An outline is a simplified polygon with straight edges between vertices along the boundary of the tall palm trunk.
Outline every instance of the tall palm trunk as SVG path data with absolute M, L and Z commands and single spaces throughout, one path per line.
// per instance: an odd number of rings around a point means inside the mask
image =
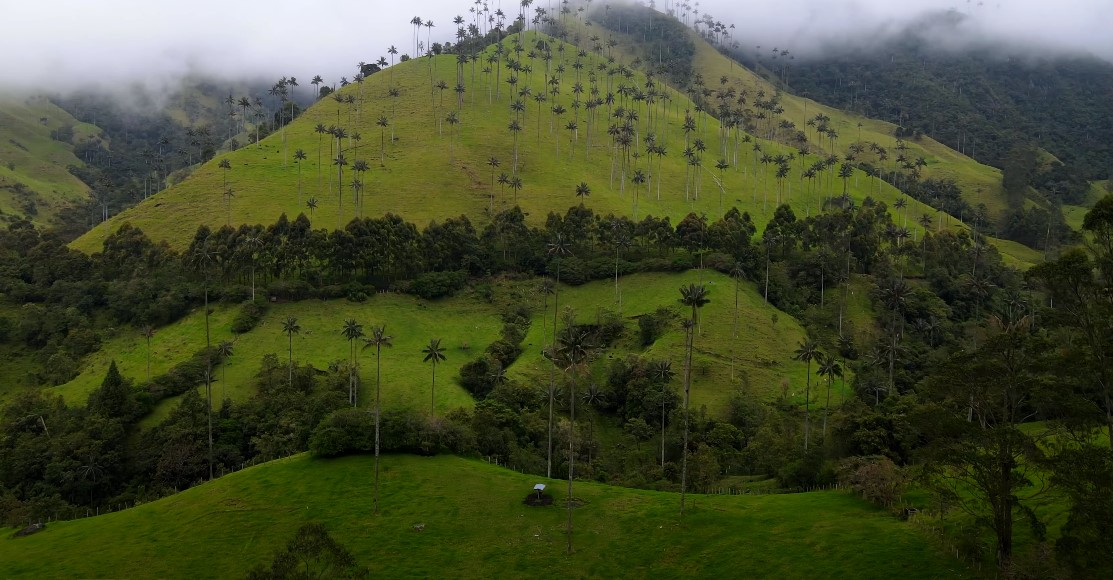
M 571 555 L 573 548 L 573 483 L 575 451 L 575 402 L 576 370 L 573 369 L 570 387 L 570 418 L 569 441 L 569 459 L 568 482 L 567 509 L 567 553 Z
M 552 434 L 554 417 L 555 395 L 555 372 L 556 366 L 555 353 L 555 345 L 557 330 L 559 295 L 560 263 L 558 259 L 557 269 L 556 284 L 554 287 L 554 327 L 552 333 L 552 340 L 550 348 L 550 357 L 551 363 L 549 393 L 549 408 L 547 442 L 547 477 L 552 478 Z
M 811 359 L 809 358 L 807 365 L 806 393 L 805 412 L 805 441 L 804 450 L 807 451 L 809 446 L 810 432 L 810 380 L 811 372 L 810 374 Z
M 374 444 L 375 464 L 374 484 L 373 507 L 374 513 L 378 515 L 379 507 L 379 490 L 380 468 L 380 432 L 381 410 L 380 388 L 381 384 L 381 345 L 376 345 L 376 386 L 375 411 L 375 440 Z
M 685 500 L 687 483 L 688 446 L 689 440 L 690 418 L 689 412 L 692 356 L 695 328 L 695 310 L 693 306 L 692 324 L 688 330 L 687 350 L 685 358 L 684 381 L 685 388 L 684 407 L 684 426 L 682 456 L 682 471 L 680 505 L 680 515 L 683 519 L 685 507 Z

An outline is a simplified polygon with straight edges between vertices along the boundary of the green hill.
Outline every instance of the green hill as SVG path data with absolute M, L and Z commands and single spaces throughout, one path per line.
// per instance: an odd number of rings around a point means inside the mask
M 356 318 L 368 331 L 371 325 L 386 324 L 395 346 L 382 354 L 383 399 L 388 405 L 424 409 L 429 401 L 430 367 L 421 360 L 420 350 L 432 337 L 442 337 L 448 360 L 438 367 L 437 402 L 440 411 L 472 405 L 472 397 L 455 382 L 461 366 L 479 355 L 488 344 L 499 337 L 499 303 L 519 294 L 535 312 L 530 331 L 523 343 L 524 353 L 507 373 L 527 385 L 547 384 L 550 366 L 540 354 L 551 338 L 551 300 L 547 312 L 535 288 L 507 281 L 496 286 L 493 302 L 472 293 L 432 302 L 394 293 L 377 294 L 363 304 L 346 301 L 308 301 L 274 305 L 254 330 L 236 337 L 229 329 L 238 309 L 218 306 L 210 318 L 213 344 L 234 339 L 234 356 L 215 373 L 214 397 L 243 401 L 255 393 L 253 378 L 263 356 L 272 352 L 285 361 L 289 344 L 280 327 L 287 316 L 296 316 L 303 331 L 293 339 L 294 359 L 321 368 L 348 358 L 348 345 L 339 332 L 345 319 Z M 790 357 L 805 333 L 796 320 L 764 302 L 752 283 L 742 284 L 739 295 L 738 337 L 734 338 L 734 281 L 726 276 L 707 270 L 675 274 L 639 274 L 623 277 L 620 284 L 626 337 L 597 360 L 595 372 L 603 381 L 611 359 L 632 354 L 669 359 L 679 368 L 684 339 L 682 330 L 672 327 L 647 350 L 639 344 L 637 318 L 671 306 L 680 312 L 678 287 L 702 279 L 711 290 L 711 303 L 701 311 L 702 323 L 693 365 L 692 405 L 707 405 L 711 412 L 720 412 L 737 387 L 767 398 L 779 395 L 782 382 L 788 381 L 791 397 L 803 400 L 806 367 Z M 123 374 L 143 383 L 147 370 L 147 346 L 138 329 L 120 332 L 84 361 L 82 371 L 74 380 L 48 390 L 63 396 L 69 404 L 84 403 L 89 393 L 101 384 L 110 362 L 115 361 Z M 199 310 L 176 323 L 158 330 L 151 342 L 151 374 L 155 377 L 193 355 L 204 343 L 204 318 Z M 613 282 L 600 281 L 561 290 L 561 304 L 574 306 L 582 322 L 592 322 L 601 310 L 617 310 Z M 372 351 L 361 353 L 362 401 L 373 393 L 375 367 Z M 165 417 L 177 402 L 174 398 L 163 401 L 143 423 L 151 426 Z
M 481 71 L 492 48 L 458 70 L 454 54 L 410 60 L 341 89 L 337 96 L 353 99 L 350 105 L 327 98 L 315 104 L 291 124 L 255 145 L 221 156 L 198 169 L 191 178 L 108 220 L 75 242 L 77 248 L 93 253 L 109 232 L 128 222 L 181 250 L 200 224 L 218 227 L 226 223 L 271 223 L 281 214 L 307 213 L 306 200 L 314 196 L 319 204 L 311 213 L 316 227 L 343 226 L 357 213 L 376 216 L 390 211 L 418 224 L 466 213 L 482 226 L 492 207 L 497 211 L 518 203 L 537 224 L 551 211 L 562 212 L 579 201 L 575 188 L 583 181 L 592 191 L 584 202 L 598 213 L 634 215 L 633 198 L 638 197 L 637 217 L 668 215 L 675 221 L 692 211 L 715 218 L 732 205 L 751 213 L 760 228 L 769 218 L 778 201 L 791 203 L 802 216 L 818 211 L 825 197 L 841 196 L 843 185 L 858 203 L 868 195 L 892 205 L 900 195 L 897 189 L 857 172 L 843 183 L 830 173 L 817 183 L 800 179 L 803 165 L 820 159 L 814 155 L 789 164 L 790 175 L 778 182 L 774 164 L 761 164 L 746 146 L 735 156 L 713 117 L 699 113 L 684 94 L 656 83 L 659 98 L 651 105 L 631 94 L 634 87 L 645 87 L 646 77 L 632 68 L 607 67 L 605 58 L 585 50 L 582 58 L 573 49 L 551 50 L 552 60 L 546 61 L 535 48 L 539 39 L 551 45 L 560 41 L 526 32 L 515 91 L 528 87 L 533 95 L 548 93 L 545 71 L 548 67 L 559 93 L 539 104 L 532 95 L 523 97 L 517 139 L 507 126 L 515 117 L 505 61 L 489 74 Z M 624 152 L 607 133 L 611 115 L 620 108 L 637 112 L 635 143 Z M 333 163 L 337 141 L 314 130 L 317 125 L 342 127 L 348 136 L 339 141 L 347 161 L 342 196 L 335 183 L 341 179 Z M 358 209 L 352 205 L 352 164 L 362 160 L 370 166 L 359 178 L 363 187 Z M 517 192 L 493 182 L 500 171 L 513 178 L 515 140 L 522 188 Z M 681 152 L 699 137 L 706 145 L 700 168 L 689 166 Z M 597 105 L 593 122 L 586 102 L 593 88 L 616 95 L 613 105 Z M 667 155 L 646 157 L 643 140 L 651 132 Z M 786 155 L 795 149 L 761 140 L 765 153 Z M 907 213 L 938 215 L 932 208 L 910 199 Z M 1032 262 L 1035 253 L 1006 247 L 1016 262 Z M 697 130 L 687 134 L 683 129 L 685 110 L 698 117 Z M 636 168 L 648 177 L 644 187 L 632 183 Z M 719 156 L 730 158 L 731 166 L 721 171 L 714 167 Z M 462 106 L 456 107 L 456 83 L 463 85 Z M 298 148 L 308 155 L 299 165 L 293 158 Z M 503 59 L 516 54 L 508 38 Z M 501 166 L 493 172 L 487 161 L 498 157 Z M 454 126 L 445 120 L 454 111 L 460 123 Z M 565 110 L 557 119 L 550 109 L 558 105 Z M 578 133 L 564 128 L 578 118 Z M 909 228 L 915 232 L 920 226 L 911 218 Z M 376 124 L 385 117 L 387 128 Z M 218 167 L 226 159 L 229 169 Z
M 72 144 L 91 138 L 98 139 L 99 131 L 93 126 L 81 123 L 43 97 L 20 99 L 5 97 L 0 99 L 0 220 L 26 218 L 38 224 L 51 224 L 59 211 L 68 206 L 83 203 L 88 200 L 89 188 L 66 169 L 70 166 L 84 165 L 74 154 Z
M 137 508 L 93 518 L 49 524 L 46 530 L 26 538 L 0 538 L 0 577 L 239 577 L 256 564 L 266 563 L 303 522 L 320 522 L 376 576 L 471 577 L 534 577 L 539 570 L 576 577 L 682 577 L 967 578 L 973 574 L 934 548 L 916 529 L 846 494 L 834 492 L 759 496 L 688 496 L 692 507 L 679 523 L 677 495 L 578 483 L 574 495 L 585 503 L 575 510 L 575 554 L 565 555 L 565 510 L 558 507 L 566 496 L 562 482 L 523 475 L 477 461 L 450 457 L 387 456 L 383 466 L 381 515 L 372 515 L 368 478 L 373 464 L 369 456 L 324 461 L 297 456 L 248 469 Z M 523 505 L 523 498 L 539 480 L 549 484 L 555 506 L 534 508 Z

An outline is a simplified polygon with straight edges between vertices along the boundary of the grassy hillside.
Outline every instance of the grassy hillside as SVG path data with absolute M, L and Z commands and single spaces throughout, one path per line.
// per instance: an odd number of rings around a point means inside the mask
M 83 164 L 74 154 L 72 145 L 51 138 L 51 133 L 66 125 L 74 130 L 73 142 L 92 137 L 98 133 L 97 128 L 79 122 L 43 97 L 23 99 L 4 97 L 0 99 L 0 219 L 26 217 L 37 223 L 48 224 L 60 209 L 66 206 L 83 202 L 88 196 L 88 187 L 67 171 L 67 166 Z
M 462 365 L 478 356 L 498 335 L 502 325 L 496 304 L 514 293 L 533 305 L 535 314 L 522 356 L 508 371 L 529 386 L 548 383 L 549 366 L 539 353 L 551 338 L 552 300 L 546 312 L 533 284 L 505 283 L 498 286 L 493 304 L 467 292 L 459 297 L 431 302 L 399 294 L 378 294 L 362 304 L 345 301 L 309 301 L 274 305 L 255 330 L 234 338 L 229 329 L 237 308 L 218 306 L 210 317 L 212 341 L 235 340 L 234 357 L 216 371 L 215 396 L 244 400 L 254 392 L 253 378 L 264 355 L 274 353 L 286 361 L 288 342 L 280 328 L 287 315 L 296 316 L 303 332 L 293 338 L 294 359 L 325 369 L 331 362 L 348 359 L 348 344 L 339 333 L 345 318 L 356 318 L 368 333 L 372 324 L 387 324 L 388 334 L 394 335 L 394 348 L 384 350 L 382 360 L 383 397 L 387 404 L 423 409 L 429 404 L 431 369 L 419 353 L 432 337 L 442 337 L 448 359 L 437 368 L 437 404 L 440 411 L 473 404 L 470 395 L 454 382 Z M 701 280 L 711 289 L 711 302 L 702 311 L 702 334 L 697 337 L 692 390 L 693 404 L 719 412 L 737 387 L 768 397 L 779 395 L 781 382 L 789 382 L 791 396 L 803 401 L 806 366 L 790 359 L 805 332 L 794 319 L 764 302 L 752 283 L 743 284 L 739 296 L 738 339 L 733 338 L 734 282 L 727 277 L 709 270 L 678 274 L 637 274 L 621 279 L 622 309 L 628 336 L 597 361 L 595 373 L 602 382 L 611 359 L 633 353 L 672 360 L 679 374 L 685 338 L 677 323 L 650 348 L 643 350 L 637 340 L 637 318 L 665 306 L 687 315 L 678 302 L 680 286 Z M 100 351 L 90 355 L 77 379 L 49 390 L 62 396 L 70 403 L 83 403 L 104 377 L 110 362 L 115 360 L 122 374 L 141 382 L 146 378 L 147 346 L 139 331 L 131 329 L 106 342 Z M 204 342 L 204 319 L 200 309 L 178 322 L 158 330 L 151 343 L 151 372 L 154 377 L 192 355 Z M 561 290 L 561 306 L 572 305 L 582 322 L 591 322 L 602 309 L 617 310 L 613 282 L 600 281 Z M 374 385 L 374 351 L 361 352 L 362 401 L 369 401 Z M 150 426 L 165 417 L 176 403 L 173 399 L 162 402 L 144 423 Z M 731 353 L 734 357 L 734 382 L 731 376 Z
M 549 480 L 555 506 L 536 508 L 523 506 L 522 499 L 538 480 L 480 462 L 452 457 L 389 456 L 384 460 L 381 515 L 372 515 L 368 478 L 373 464 L 369 456 L 326 461 L 297 456 L 239 472 L 153 503 L 96 518 L 49 524 L 45 532 L 15 540 L 5 533 L 0 541 L 0 577 L 239 577 L 257 563 L 264 563 L 305 522 L 322 522 L 375 576 L 468 577 L 533 577 L 540 570 L 576 577 L 679 577 L 965 578 L 972 574 L 936 550 L 914 529 L 848 495 L 835 492 L 768 496 L 689 496 L 693 507 L 680 524 L 677 495 L 578 483 L 575 496 L 585 502 L 575 513 L 575 555 L 565 556 L 563 485 Z
M 739 293 L 738 336 L 734 337 L 734 280 L 708 269 L 680 274 L 642 274 L 621 278 L 619 288 L 622 299 L 622 313 L 630 329 L 628 340 L 596 362 L 593 380 L 604 383 L 610 361 L 629 352 L 643 352 L 646 357 L 671 360 L 680 385 L 685 336 L 677 322 L 652 345 L 643 351 L 638 343 L 636 317 L 652 313 L 659 307 L 673 307 L 682 317 L 690 314 L 678 303 L 680 286 L 701 281 L 710 289 L 710 303 L 701 310 L 701 330 L 696 339 L 693 361 L 692 405 L 697 408 L 705 404 L 712 413 L 721 412 L 737 388 L 768 398 L 779 396 L 782 382 L 789 382 L 789 395 L 803 404 L 807 366 L 792 359 L 793 353 L 806 334 L 796 320 L 766 303 L 753 283 L 743 283 Z M 552 338 L 552 303 L 550 299 L 547 328 L 536 318 L 525 341 L 526 353 L 510 370 L 510 375 L 538 384 L 547 384 L 551 366 L 539 354 Z M 561 292 L 560 306 L 573 305 L 581 322 L 595 321 L 598 311 L 617 308 L 613 282 L 597 282 Z
M 348 359 L 348 342 L 339 334 L 345 319 L 354 318 L 369 332 L 372 324 L 386 324 L 388 333 L 394 336 L 394 348 L 384 350 L 382 370 L 383 398 L 390 404 L 424 409 L 429 405 L 431 368 L 422 362 L 421 348 L 433 337 L 442 337 L 448 360 L 438 366 L 437 404 L 443 410 L 472 404 L 471 397 L 453 382 L 461 366 L 497 338 L 501 323 L 494 307 L 470 298 L 458 298 L 429 303 L 406 295 L 380 294 L 361 304 L 345 301 L 310 301 L 275 305 L 253 331 L 234 338 L 229 329 L 237 308 L 218 308 L 210 318 L 212 341 L 235 340 L 234 356 L 215 372 L 214 397 L 244 400 L 254 394 L 254 378 L 263 356 L 272 352 L 285 362 L 289 345 L 281 326 L 287 315 L 297 317 L 302 333 L 293 337 L 294 358 L 301 363 L 325 369 L 330 363 Z M 108 342 L 87 360 L 81 374 L 73 381 L 52 389 L 72 403 L 84 401 L 90 392 L 100 384 L 112 359 L 116 361 L 123 375 L 142 381 L 146 376 L 146 342 L 135 329 Z M 186 359 L 204 345 L 204 318 L 200 309 L 184 319 L 158 331 L 152 340 L 151 369 L 155 376 Z M 362 401 L 368 401 L 374 387 L 374 351 L 361 352 L 363 387 Z M 157 422 L 174 407 L 174 400 L 166 400 L 158 407 L 146 423 Z
M 682 154 L 687 142 L 682 126 L 685 111 L 695 109 L 683 94 L 667 89 L 668 99 L 652 107 L 630 100 L 625 106 L 639 112 L 638 140 L 646 135 L 650 118 L 654 119 L 653 131 L 668 153 L 649 167 L 642 146 L 634 146 L 624 186 L 607 131 L 611 106 L 600 105 L 594 126 L 588 132 L 586 108 L 580 107 L 578 137 L 564 127 L 577 117 L 572 94 L 578 73 L 586 95 L 601 58 L 591 54 L 581 59 L 582 70 L 572 70 L 577 58 L 574 50 L 553 51 L 552 70 L 564 65 L 559 95 L 539 105 L 532 97 L 525 97 L 518 138 L 519 175 L 524 186 L 518 193 L 494 183 L 489 158 L 498 157 L 501 166 L 495 171 L 513 175 L 514 137 L 507 127 L 513 117 L 506 69 L 497 75 L 480 72 L 486 60 L 481 54 L 475 73 L 470 62 L 462 68 L 465 92 L 455 128 L 443 119 L 456 109 L 457 60 L 451 55 L 407 61 L 340 90 L 340 96 L 354 98 L 352 106 L 325 98 L 284 129 L 255 145 L 214 159 L 182 183 L 107 221 L 74 243 L 82 251 L 96 251 L 107 234 L 126 221 L 181 250 L 201 223 L 215 228 L 226 223 L 272 223 L 283 211 L 291 216 L 304 212 L 307 198 L 316 197 L 319 206 L 312 214 L 315 227 L 335 228 L 353 218 L 351 163 L 366 160 L 371 168 L 360 177 L 364 186 L 360 210 L 365 216 L 393 212 L 419 224 L 465 213 L 482 226 L 487 220 L 494 188 L 496 212 L 519 202 L 533 223 L 541 223 L 548 211 L 562 212 L 579 201 L 575 186 L 584 181 L 592 190 L 585 203 L 597 212 L 633 215 L 633 194 L 640 189 L 637 216 L 668 215 L 675 221 L 693 210 L 714 219 L 732 205 L 751 213 L 760 227 L 770 218 L 780 194 L 801 216 L 817 211 L 825 195 L 799 178 L 799 164 L 792 163 L 792 175 L 778 185 L 774 166 L 751 163 L 752 153 L 743 152 L 737 165 L 721 172 L 715 168 L 719 133 L 717 120 L 704 115 L 699 133 L 709 148 L 702 158 L 702 177 L 686 182 L 689 168 Z M 343 126 L 350 136 L 342 141 L 347 162 L 342 199 L 329 136 L 313 132 L 317 124 Z M 872 189 L 874 197 L 891 205 L 900 193 L 886 184 L 877 185 L 858 171 L 846 184 L 853 199 L 861 201 Z M 544 60 L 521 55 L 534 72 L 519 74 L 517 89 L 528 86 L 534 94 L 546 92 Z M 634 71 L 628 80 L 612 72 L 598 72 L 600 94 L 617 91 L 619 83 L 643 86 L 646 78 Z M 647 173 L 650 182 L 640 188 L 631 183 L 635 165 Z M 911 200 L 907 211 L 914 217 L 935 210 Z M 299 166 L 292 157 L 298 148 L 308 155 L 300 165 L 302 192 L 299 196 Z M 767 153 L 791 152 L 780 144 L 762 142 Z M 567 110 L 558 120 L 549 110 L 556 104 Z M 539 36 L 529 32 L 523 45 L 531 48 Z M 685 196 L 699 182 L 702 194 Z M 833 195 L 841 194 L 842 183 L 832 183 Z M 235 197 L 225 198 L 225 178 Z M 388 128 L 377 126 L 380 115 L 387 118 Z M 224 172 L 218 165 L 225 158 L 231 167 Z M 400 97 L 389 97 L 391 87 L 397 87 Z M 448 90 L 433 88 L 443 80 Z M 503 44 L 514 55 L 509 39 Z M 919 229 L 913 218 L 910 229 Z

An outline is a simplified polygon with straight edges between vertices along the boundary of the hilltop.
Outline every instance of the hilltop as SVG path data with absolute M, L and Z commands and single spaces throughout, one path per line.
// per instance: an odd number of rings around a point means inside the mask
M 965 578 L 973 575 L 931 546 L 928 540 L 906 524 L 846 494 L 833 492 L 762 496 L 689 496 L 691 508 L 682 523 L 677 520 L 677 495 L 578 482 L 575 493 L 583 504 L 575 513 L 575 555 L 565 556 L 563 483 L 520 474 L 473 460 L 450 457 L 389 456 L 383 462 L 382 515 L 372 516 L 367 480 L 372 464 L 368 456 L 323 461 L 297 456 L 248 469 L 138 508 L 92 518 L 49 524 L 46 530 L 26 538 L 0 538 L 0 575 L 7 577 L 117 577 L 123 569 L 131 577 L 240 577 L 256 564 L 263 564 L 304 522 L 320 522 L 375 575 L 448 577 L 535 576 L 538 570 L 559 571 L 575 577 L 738 576 L 768 577 L 913 578 Z M 534 508 L 523 505 L 523 499 L 538 481 L 549 484 L 555 506 Z

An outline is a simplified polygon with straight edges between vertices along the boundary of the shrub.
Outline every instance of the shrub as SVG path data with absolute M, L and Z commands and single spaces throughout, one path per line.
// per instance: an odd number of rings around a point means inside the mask
M 383 411 L 380 433 L 380 451 L 384 453 L 392 452 L 431 455 L 439 453 L 467 454 L 475 450 L 475 438 L 469 427 L 454 420 L 452 415 L 442 418 L 429 418 L 414 410 L 404 409 L 394 409 Z M 332 413 L 319 423 L 309 440 L 309 449 L 315 455 L 322 457 L 334 457 L 355 453 L 369 453 L 374 451 L 374 415 L 366 411 L 353 409 L 344 409 Z
M 265 299 L 261 298 L 242 304 L 240 309 L 233 321 L 231 325 L 231 331 L 235 334 L 243 334 L 253 330 L 266 313 L 269 306 Z
M 434 299 L 452 295 L 463 287 L 467 281 L 467 273 L 462 271 L 453 271 L 451 272 L 431 272 L 423 274 L 414 279 L 409 286 L 409 292 L 425 299 Z
M 879 505 L 890 507 L 896 503 L 904 493 L 909 481 L 906 471 L 892 462 L 889 458 L 881 456 L 847 458 L 839 463 L 836 472 L 840 483 L 853 489 L 865 499 Z

